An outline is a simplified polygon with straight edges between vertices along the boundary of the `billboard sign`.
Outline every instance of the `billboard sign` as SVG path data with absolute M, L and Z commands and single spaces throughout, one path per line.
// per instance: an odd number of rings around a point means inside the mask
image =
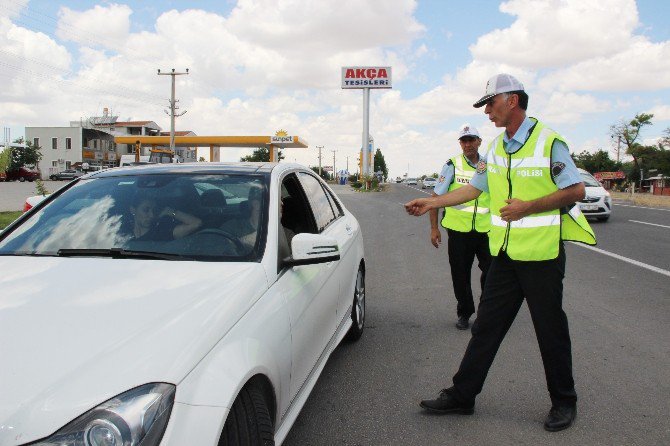
M 614 179 L 625 179 L 625 173 L 622 171 L 617 171 L 613 172 L 597 172 L 592 175 L 599 181 Z
M 392 88 L 392 69 L 390 66 L 382 67 L 352 67 L 341 67 L 341 89 L 380 88 Z

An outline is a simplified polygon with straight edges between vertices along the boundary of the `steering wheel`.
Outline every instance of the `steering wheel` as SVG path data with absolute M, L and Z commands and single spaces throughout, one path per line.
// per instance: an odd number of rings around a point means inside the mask
M 226 231 L 220 229 L 214 228 L 207 228 L 199 231 L 193 234 L 193 236 L 209 235 L 213 235 L 223 237 L 232 242 L 238 252 L 244 252 L 244 246 L 237 236 L 235 236 Z

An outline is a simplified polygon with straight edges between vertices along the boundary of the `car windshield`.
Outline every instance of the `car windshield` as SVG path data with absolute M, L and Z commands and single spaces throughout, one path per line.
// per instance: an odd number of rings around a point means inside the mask
M 263 252 L 267 223 L 267 177 L 262 175 L 228 175 L 178 174 L 170 173 L 114 176 L 81 180 L 61 193 L 19 225 L 0 237 L 0 255 L 65 256 L 89 256 L 119 258 L 220 261 L 258 261 Z
M 588 173 L 580 172 L 580 174 L 585 185 L 585 186 L 590 187 L 600 187 L 601 185 L 593 176 Z

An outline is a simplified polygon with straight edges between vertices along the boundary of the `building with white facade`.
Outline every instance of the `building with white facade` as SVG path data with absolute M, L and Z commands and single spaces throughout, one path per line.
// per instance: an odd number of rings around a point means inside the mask
M 118 121 L 118 116 L 111 116 L 105 108 L 103 116 L 73 121 L 66 127 L 25 127 L 25 139 L 40 147 L 43 158 L 37 166 L 43 179 L 48 179 L 51 175 L 66 169 L 88 166 L 89 169 L 95 169 L 117 167 L 122 155 L 134 153 L 134 145 L 128 144 L 116 144 L 113 139 L 117 136 L 137 135 L 142 136 L 157 136 L 161 134 L 161 128 L 153 121 Z M 180 162 L 196 162 L 196 148 L 180 148 L 175 158 Z M 142 147 L 141 155 L 148 156 L 151 147 Z M 175 132 L 179 134 L 195 135 L 190 131 L 185 132 Z

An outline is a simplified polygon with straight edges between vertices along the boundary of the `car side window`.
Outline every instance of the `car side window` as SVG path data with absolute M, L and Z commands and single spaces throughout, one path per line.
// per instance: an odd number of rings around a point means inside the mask
M 333 209 L 332 198 L 328 196 L 317 178 L 307 173 L 300 172 L 299 177 L 309 201 L 316 221 L 318 232 L 322 232 L 329 224 L 337 218 L 340 212 Z M 335 207 L 336 210 L 339 208 Z
M 282 259 L 291 255 L 291 241 L 294 235 L 301 233 L 317 233 L 316 227 L 310 206 L 306 198 L 302 188 L 300 182 L 294 173 L 291 173 L 282 180 L 280 191 L 279 219 L 278 256 L 278 272 L 282 267 Z
M 335 197 L 333 193 L 328 189 L 324 188 L 331 203 L 332 208 L 335 213 L 337 218 L 344 215 L 344 212 L 339 202 Z

